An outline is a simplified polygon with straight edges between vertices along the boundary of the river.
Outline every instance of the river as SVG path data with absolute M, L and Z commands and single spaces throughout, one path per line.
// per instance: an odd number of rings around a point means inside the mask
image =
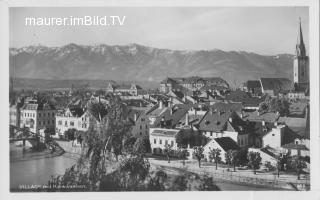
M 48 151 L 37 152 L 33 152 L 30 148 L 26 147 L 19 147 L 14 144 L 10 144 L 10 189 L 15 190 L 19 189 L 19 186 L 26 185 L 43 185 L 48 183 L 48 181 L 52 175 L 64 174 L 65 170 L 73 165 L 77 160 L 73 159 L 66 153 L 60 156 L 56 156 Z
M 43 185 L 48 183 L 48 181 L 52 175 L 60 175 L 64 174 L 65 170 L 73 165 L 77 161 L 69 153 L 65 153 L 62 155 L 57 156 L 53 155 L 48 151 L 38 152 L 33 152 L 30 148 L 26 147 L 20 147 L 10 144 L 10 187 L 11 191 L 20 191 L 18 186 L 25 185 Z M 224 191 L 252 191 L 269 190 L 273 190 L 273 188 L 264 187 L 252 185 L 248 185 L 239 183 L 224 181 L 217 181 L 216 184 Z

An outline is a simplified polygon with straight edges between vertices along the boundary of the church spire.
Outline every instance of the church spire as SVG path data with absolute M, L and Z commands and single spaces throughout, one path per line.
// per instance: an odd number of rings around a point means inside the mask
M 306 56 L 306 52 L 305 45 L 303 39 L 303 37 L 301 25 L 301 18 L 299 18 L 299 27 L 298 40 L 296 46 L 296 55 L 299 56 L 304 56 L 302 57 Z

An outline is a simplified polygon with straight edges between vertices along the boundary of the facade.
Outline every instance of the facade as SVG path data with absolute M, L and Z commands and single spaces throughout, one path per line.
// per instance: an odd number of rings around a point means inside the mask
M 294 78 L 293 76 L 296 91 L 297 90 L 304 91 L 308 88 L 309 88 L 309 58 L 307 55 L 305 45 L 303 39 L 303 37 L 301 25 L 301 21 L 300 20 L 299 29 L 298 40 L 296 46 L 296 53 L 293 64 L 293 72 Z
M 79 131 L 84 131 L 88 130 L 90 121 L 89 117 L 88 112 L 80 108 L 67 108 L 67 109 L 60 113 L 56 113 L 56 132 L 55 137 L 59 137 L 63 136 L 65 131 L 69 129 L 75 129 Z
M 38 133 L 40 129 L 52 128 L 53 130 L 55 127 L 55 116 L 56 112 L 55 108 L 51 105 L 47 103 L 38 103 L 37 100 L 29 100 L 31 101 L 27 101 L 21 109 L 20 116 L 20 126 L 21 128 L 25 127 L 29 128 L 31 132 Z
M 234 112 L 218 110 L 214 110 L 210 109 L 204 116 L 201 120 L 198 125 L 198 129 L 202 134 L 211 139 L 225 137 L 229 137 L 235 141 L 240 147 L 245 147 L 249 145 L 249 135 L 246 129 L 246 125 L 238 115 Z
M 159 87 L 160 92 L 165 93 L 169 92 L 171 90 L 180 90 L 193 91 L 197 91 L 206 86 L 221 86 L 224 88 L 229 88 L 229 86 L 227 82 L 221 78 L 219 77 L 201 77 L 193 76 L 195 77 L 177 78 L 167 78 L 160 83 L 160 89 Z
M 162 154 L 164 150 L 166 145 L 170 145 L 172 148 L 172 150 L 177 150 L 178 148 L 176 141 L 176 136 L 180 131 L 181 130 L 174 129 L 154 128 L 150 128 L 150 135 L 149 137 L 151 148 L 153 154 Z
M 147 136 L 149 135 L 149 123 L 148 118 L 144 110 L 130 109 L 128 115 L 128 117 L 129 119 L 132 124 L 132 130 L 131 132 L 133 137 L 137 137 L 135 138 Z

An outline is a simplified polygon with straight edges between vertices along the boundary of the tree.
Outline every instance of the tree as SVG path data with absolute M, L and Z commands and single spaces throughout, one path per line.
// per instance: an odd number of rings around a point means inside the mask
M 183 160 L 182 162 L 184 166 L 185 165 L 185 161 L 187 157 L 188 153 L 187 149 L 183 148 L 180 147 L 180 149 L 179 147 L 177 153 L 179 158 Z
M 75 140 L 75 134 L 77 130 L 73 128 L 71 129 L 69 129 L 64 132 L 64 137 L 69 140 L 71 141 Z
M 221 151 L 221 150 L 217 148 L 215 149 L 210 149 L 209 156 L 210 159 L 215 161 L 216 169 L 217 171 L 218 165 L 218 164 L 221 160 L 221 155 L 220 157 Z
M 228 172 L 229 170 L 229 165 L 233 164 L 232 163 L 232 160 L 231 162 L 232 158 L 231 159 L 232 155 L 231 152 L 232 154 L 231 150 L 228 150 L 225 154 L 225 161 L 228 166 Z
M 146 189 L 149 191 L 163 191 L 165 190 L 165 186 L 164 185 L 167 178 L 167 174 L 162 170 L 158 170 L 160 171 L 153 172 L 149 175 L 149 179 L 147 180 Z
M 176 136 L 176 142 L 178 147 L 187 148 L 188 145 L 190 145 L 190 147 L 197 146 L 202 146 L 206 144 L 207 144 L 208 140 L 205 136 L 198 132 L 191 129 L 192 130 L 183 130 L 179 132 Z
M 165 147 L 164 152 L 168 160 L 168 163 L 170 163 L 170 158 L 173 153 L 172 146 L 168 144 L 166 144 Z
M 201 166 L 201 160 L 204 155 L 203 154 L 204 149 L 203 148 L 202 146 L 194 146 L 193 148 L 194 152 L 193 152 L 195 157 L 196 157 L 199 165 L 199 169 Z
M 176 176 L 173 181 L 172 183 L 171 190 L 174 191 L 183 191 L 187 190 L 188 179 L 187 178 L 185 175 L 179 174 L 181 175 Z
M 226 161 L 228 156 L 230 160 L 230 162 L 229 163 L 233 165 L 234 171 L 236 171 L 236 166 L 239 161 L 239 156 L 240 154 L 238 150 L 229 150 L 225 153 L 229 155 L 226 156 Z
M 290 163 L 293 169 L 297 172 L 297 177 L 299 181 L 300 179 L 300 174 L 302 170 L 303 169 L 307 167 L 306 163 L 301 156 L 295 156 L 291 158 L 291 162 Z
M 133 152 L 137 155 L 145 156 L 144 155 L 146 154 L 146 150 L 145 146 L 144 141 L 142 138 L 138 138 L 135 143 L 133 147 Z
M 259 111 L 262 111 L 267 112 L 269 108 L 268 109 L 268 104 L 265 102 L 261 102 L 259 105 Z
M 213 180 L 213 178 L 206 175 L 204 175 L 200 180 L 200 185 L 196 188 L 200 191 L 218 191 L 221 189 L 217 186 L 216 186 Z
M 124 152 L 128 154 L 130 154 L 134 152 L 134 146 L 137 139 L 137 138 L 130 136 L 126 137 L 125 136 L 123 143 Z
M 251 167 L 253 170 L 254 174 L 256 174 L 256 169 L 259 169 L 261 162 L 262 158 L 261 160 L 260 154 L 259 152 L 255 152 L 249 151 L 248 154 L 248 162 L 249 160 L 248 164 L 250 168 Z

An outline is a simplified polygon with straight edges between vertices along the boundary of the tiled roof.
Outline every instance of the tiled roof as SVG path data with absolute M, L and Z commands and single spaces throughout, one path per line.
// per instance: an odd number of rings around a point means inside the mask
M 232 103 L 218 102 L 220 103 L 216 103 L 212 105 L 211 104 L 211 108 L 214 110 L 221 111 L 223 111 L 228 112 L 226 111 L 233 112 L 231 111 L 240 112 L 242 109 L 242 104 L 240 103 Z
M 261 88 L 261 85 L 259 80 L 248 80 L 246 83 L 247 88 Z
M 282 148 L 290 149 L 305 150 L 310 150 L 303 144 L 296 144 L 293 142 L 288 144 L 282 145 Z
M 150 134 L 150 135 L 155 136 L 160 136 L 171 137 L 175 137 L 179 131 L 180 130 L 168 129 L 157 129 L 153 130 Z
M 247 93 L 243 91 L 238 90 L 236 91 L 232 91 L 228 96 L 227 94 L 225 98 L 227 101 L 236 102 L 240 102 L 245 106 L 259 106 L 260 103 L 264 101 L 265 97 L 252 97 Z
M 153 126 L 156 127 L 160 126 L 161 121 L 163 118 L 165 122 L 164 126 L 172 128 L 176 126 L 179 122 L 185 115 L 191 107 L 190 105 L 182 104 L 177 104 L 172 107 L 167 109 L 167 111 L 162 113 L 155 121 Z M 171 111 L 172 109 L 172 113 L 171 115 Z
M 163 84 L 176 84 L 176 81 L 171 78 L 167 78 L 165 79 L 159 83 Z
M 261 81 L 261 85 L 264 90 L 272 90 L 277 93 L 283 90 L 292 90 L 293 88 L 292 82 L 289 79 L 285 78 L 261 78 L 260 81 Z
M 231 116 L 232 114 L 233 113 L 229 111 L 225 112 L 220 112 L 208 111 L 204 116 L 200 122 L 199 125 L 199 130 L 204 131 L 208 131 L 219 132 L 223 131 L 226 127 L 226 123 Z
M 219 138 L 215 138 L 214 140 L 222 147 L 224 151 L 233 150 L 239 150 L 240 148 L 236 142 L 232 139 L 229 137 L 221 137 Z
M 82 108 L 78 107 L 72 107 L 74 108 L 69 108 L 70 111 L 73 116 L 76 117 L 76 116 L 79 117 L 83 115 L 84 114 L 84 110 Z
M 273 123 L 277 121 L 279 117 L 280 116 L 273 112 L 260 113 L 260 115 L 258 111 L 248 112 L 243 111 L 243 120 L 246 121 L 246 120 L 251 121 L 263 121 Z

